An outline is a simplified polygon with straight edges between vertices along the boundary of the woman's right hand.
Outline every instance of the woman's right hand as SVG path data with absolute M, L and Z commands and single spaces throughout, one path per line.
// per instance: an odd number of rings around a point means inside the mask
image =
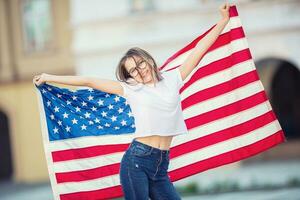
M 50 74 L 43 73 L 42 74 L 34 76 L 33 81 L 33 83 L 37 85 L 38 86 L 46 82 L 47 81 L 49 81 L 47 79 L 49 75 Z

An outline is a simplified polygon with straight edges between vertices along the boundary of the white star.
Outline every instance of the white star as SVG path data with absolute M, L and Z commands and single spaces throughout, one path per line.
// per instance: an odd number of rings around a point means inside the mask
M 107 116 L 107 112 L 104 112 L 104 111 L 100 114 L 104 117 Z
M 72 99 L 75 100 L 77 99 L 77 96 L 72 96 Z
M 106 127 L 110 127 L 110 124 L 106 123 L 105 124 Z
M 116 121 L 117 116 L 116 118 L 116 116 L 112 116 L 111 119 L 112 121 Z
M 65 112 L 63 115 L 64 118 L 68 118 L 68 115 L 70 115 Z
M 116 130 L 121 129 L 119 127 L 115 127 Z
M 89 125 L 91 125 L 95 123 L 93 121 L 89 121 Z
M 122 126 L 125 126 L 127 122 L 124 120 L 121 121 Z
M 130 117 L 134 116 L 133 115 L 131 111 L 129 112 L 128 113 L 129 118 Z
M 98 125 L 97 127 L 98 129 L 102 129 L 104 128 L 100 125 Z
M 47 104 L 48 108 L 51 104 L 51 103 L 48 99 Z
M 55 112 L 59 112 L 59 107 L 55 106 L 54 111 Z
M 113 109 L 114 106 L 110 104 L 108 107 L 109 109 Z
M 128 101 L 126 99 L 125 104 L 126 105 L 128 105 Z
M 84 114 L 86 118 L 90 118 L 90 114 L 92 114 L 87 112 Z
M 75 119 L 75 117 L 72 121 L 73 124 L 77 124 L 78 120 Z
M 100 121 L 97 117 L 94 121 L 96 122 L 94 123 L 100 123 Z
M 103 102 L 105 101 L 101 100 L 97 100 L 99 101 L 97 103 L 100 105 L 98 106 L 103 105 L 104 105 Z
M 49 91 L 53 90 L 49 87 L 47 87 L 48 91 Z
M 62 121 L 59 120 L 58 123 L 61 127 L 62 125 Z
M 82 104 L 82 106 L 87 106 L 87 103 L 83 101 Z
M 71 127 L 67 126 L 66 129 L 67 132 L 70 132 Z
M 80 112 L 81 109 L 77 106 L 75 109 L 76 109 L 76 112 Z
M 81 127 L 82 130 L 86 130 L 86 126 L 83 124 Z
M 60 98 L 61 98 L 62 95 L 58 94 L 57 93 L 57 97 Z
M 110 95 L 108 94 L 106 94 L 105 97 L 110 97 Z
M 71 103 L 68 99 L 67 101 L 67 105 L 71 104 Z
M 46 91 L 43 87 L 42 92 L 42 93 L 46 93 Z
M 98 109 L 93 106 L 92 109 L 92 111 L 96 111 Z
M 91 88 L 89 88 L 88 91 L 92 92 L 95 91 Z
M 134 128 L 135 126 L 135 124 L 132 124 L 131 127 Z
M 54 119 L 54 115 L 52 114 L 51 113 L 50 117 L 53 121 Z
M 93 96 L 89 95 L 88 99 L 89 101 L 93 100 Z
M 120 107 L 118 110 L 119 113 L 122 113 L 123 111 L 122 107 L 121 109 Z
M 115 102 L 116 102 L 120 101 L 120 97 L 118 96 L 117 96 L 114 98 Z
M 53 129 L 54 133 L 58 133 L 58 129 L 56 127 Z

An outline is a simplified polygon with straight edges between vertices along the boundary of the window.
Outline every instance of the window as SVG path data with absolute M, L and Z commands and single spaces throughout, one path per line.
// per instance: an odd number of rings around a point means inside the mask
M 37 52 L 46 51 L 52 48 L 54 36 L 53 35 L 52 9 L 51 8 L 51 0 L 21 0 L 21 11 L 22 29 L 24 45 L 24 49 L 26 53 L 32 53 Z

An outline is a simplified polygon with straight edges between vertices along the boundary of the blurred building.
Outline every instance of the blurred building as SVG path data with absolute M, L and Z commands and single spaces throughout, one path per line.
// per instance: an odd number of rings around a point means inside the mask
M 36 97 L 32 82 L 32 75 L 43 72 L 57 74 L 73 74 L 95 76 L 102 78 L 115 79 L 115 69 L 121 56 L 131 47 L 138 46 L 150 52 L 160 65 L 172 54 L 216 23 L 220 18 L 218 7 L 224 1 L 192 0 L 179 1 L 165 0 L 112 0 L 108 1 L 92 0 L 18 0 L 0 0 L 0 133 L 0 180 L 6 178 L 12 178 L 17 181 L 24 181 L 28 182 L 48 180 L 48 174 L 43 150 Z M 243 163 L 260 160 L 295 158 L 300 158 L 300 139 L 299 79 L 300 59 L 299 55 L 300 33 L 300 2 L 296 0 L 267 0 L 261 1 L 242 0 L 230 2 L 237 6 L 253 58 L 272 105 L 286 134 L 288 142 L 265 152 L 242 161 L 231 164 L 230 167 L 237 167 Z

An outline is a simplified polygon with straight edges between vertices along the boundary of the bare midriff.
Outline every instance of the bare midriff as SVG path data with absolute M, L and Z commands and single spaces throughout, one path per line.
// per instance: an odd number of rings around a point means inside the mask
M 172 140 L 173 136 L 166 136 L 154 135 L 150 135 L 152 136 L 138 137 L 137 136 L 136 140 L 143 143 L 153 147 L 158 148 L 162 150 L 169 150 Z

